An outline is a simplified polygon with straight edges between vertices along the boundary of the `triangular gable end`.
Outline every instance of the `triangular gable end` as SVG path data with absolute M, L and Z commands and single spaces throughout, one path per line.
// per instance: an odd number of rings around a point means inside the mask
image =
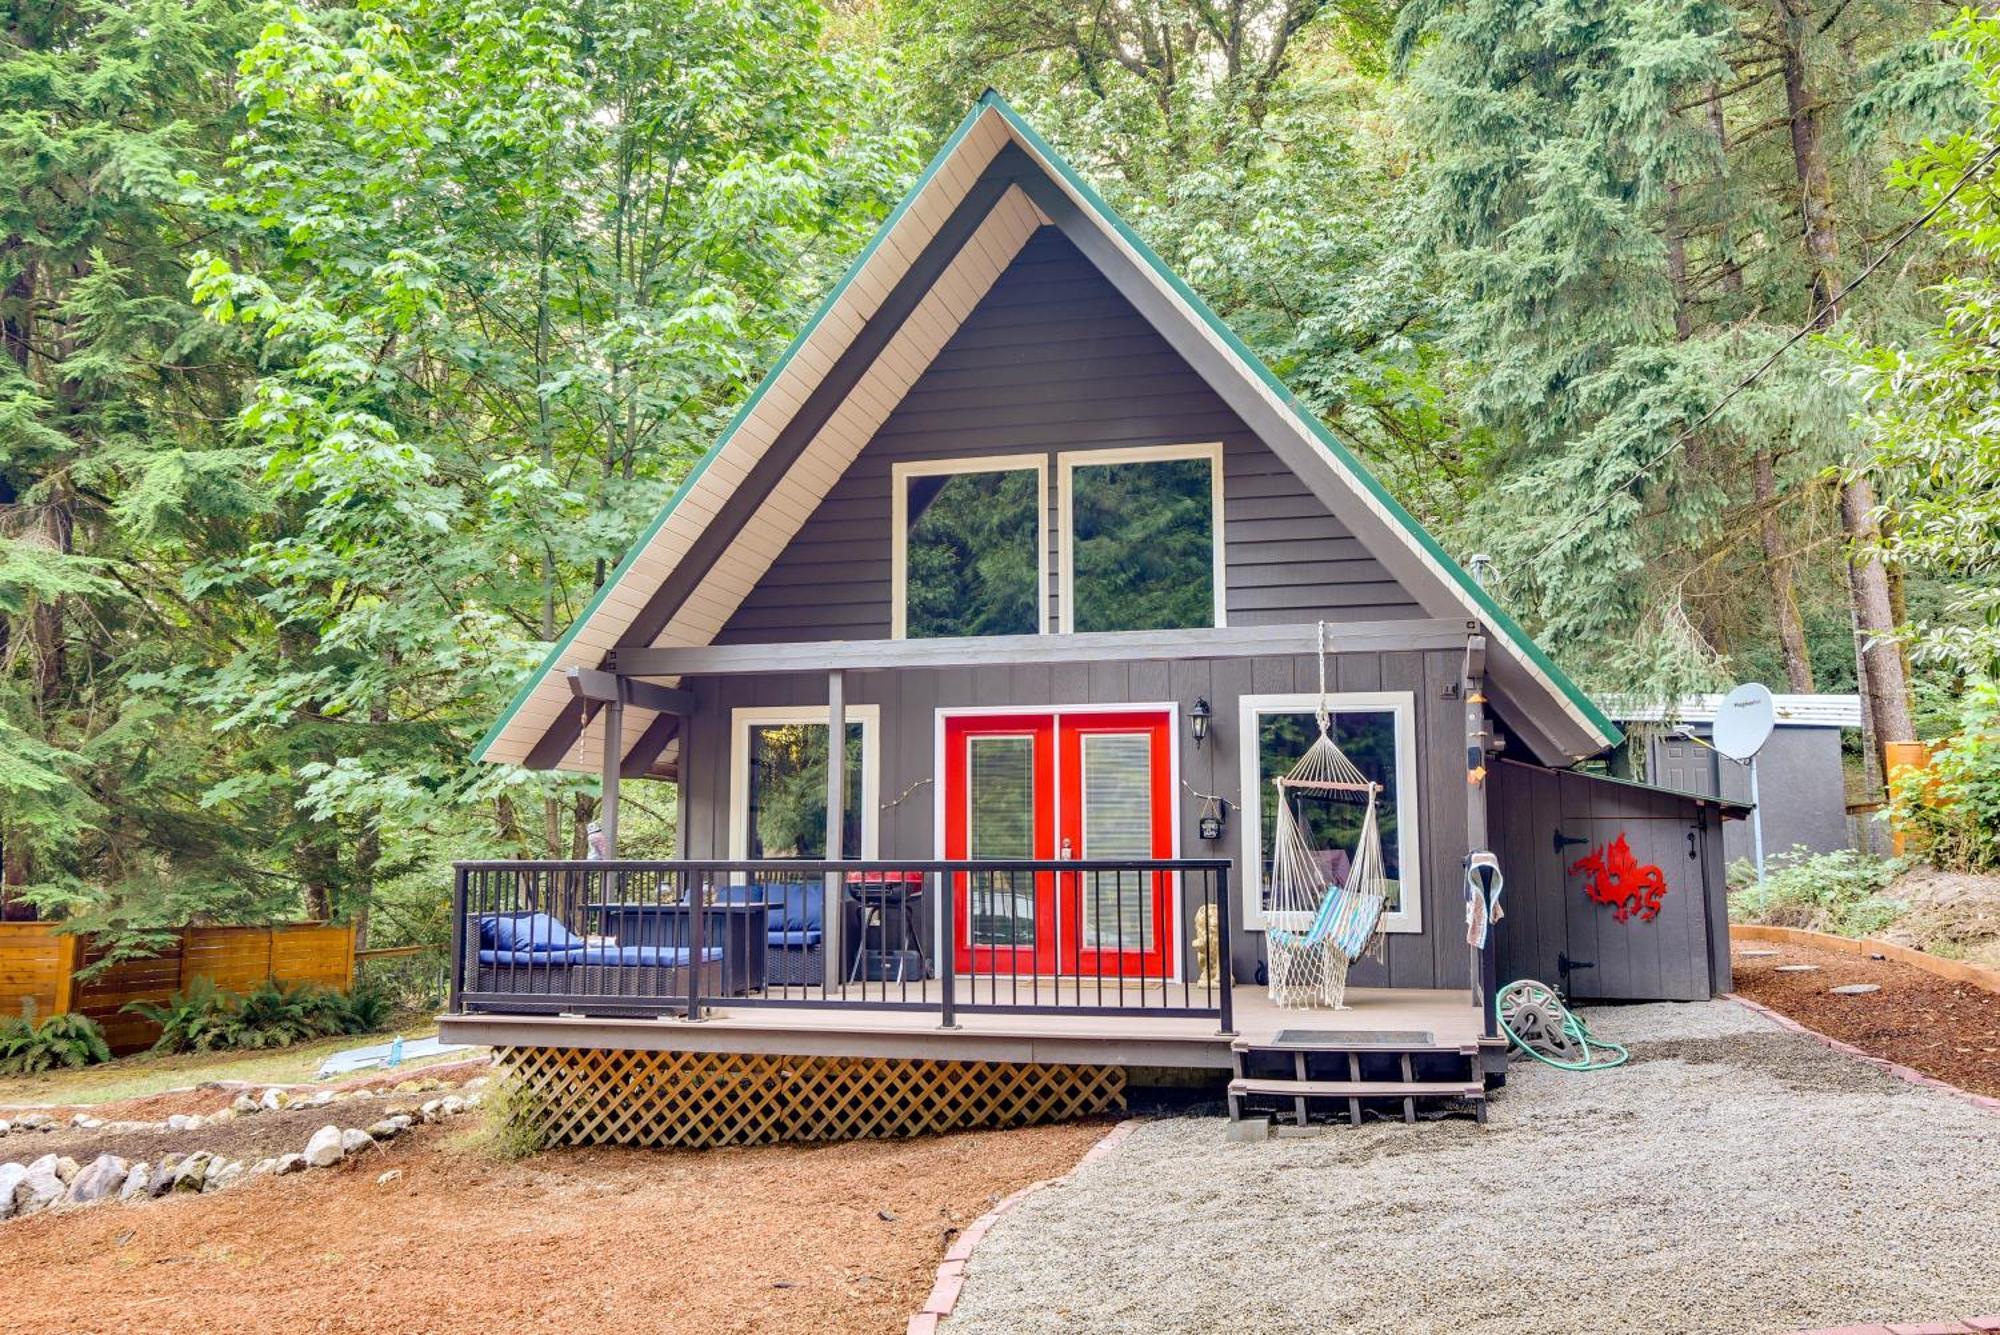
M 582 770 L 598 768 L 600 742 L 556 668 L 592 665 L 618 646 L 708 644 L 888 414 L 1033 233 L 1051 223 L 1062 230 L 1253 430 L 1350 526 L 1366 548 L 1436 615 L 1480 622 L 1489 634 L 1488 680 L 1501 716 L 1544 762 L 1566 763 L 1616 743 L 1621 733 L 1336 439 L 997 94 L 982 97 L 713 446 L 480 744 L 476 759 Z M 657 739 L 665 720 L 628 707 L 625 736 Z M 758 524 L 732 523 L 730 500 L 739 488 L 760 499 Z

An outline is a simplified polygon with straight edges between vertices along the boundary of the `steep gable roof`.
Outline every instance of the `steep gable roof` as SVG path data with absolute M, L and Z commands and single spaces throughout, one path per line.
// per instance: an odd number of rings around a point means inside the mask
M 1356 535 L 1437 617 L 1463 617 L 1487 629 L 1489 682 L 1500 714 L 1541 759 L 1559 763 L 1594 753 L 1619 739 L 1619 730 L 1274 375 L 998 95 L 989 91 L 976 104 L 710 449 L 477 747 L 476 759 L 591 771 L 600 763 L 601 735 L 570 695 L 559 666 L 593 666 L 619 646 L 708 644 L 897 403 L 1038 227 L 1057 225 L 1269 445 L 1349 523 Z M 656 737 L 666 721 L 628 707 L 625 737 Z M 746 522 L 745 497 L 755 506 L 756 523 Z

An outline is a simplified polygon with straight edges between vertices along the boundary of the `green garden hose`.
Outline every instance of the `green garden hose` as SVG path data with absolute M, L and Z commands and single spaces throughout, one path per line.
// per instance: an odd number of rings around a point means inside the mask
M 1496 998 L 1496 1013 L 1500 1029 L 1512 1044 L 1535 1059 L 1559 1070 L 1590 1071 L 1612 1069 L 1629 1060 L 1625 1047 L 1592 1036 L 1582 1019 L 1569 1010 L 1554 990 L 1535 980 L 1522 979 L 1502 987 Z

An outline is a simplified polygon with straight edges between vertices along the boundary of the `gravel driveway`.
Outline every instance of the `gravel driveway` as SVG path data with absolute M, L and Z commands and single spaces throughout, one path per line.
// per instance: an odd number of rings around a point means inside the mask
M 1627 1068 L 1585 1076 L 1517 1063 L 1484 1129 L 1468 1121 L 1335 1127 L 1316 1137 L 1231 1145 L 1219 1117 L 1151 1121 L 1061 1187 L 1040 1191 L 998 1222 L 974 1254 L 950 1331 L 1199 1330 L 1410 1332 L 1776 1332 L 1848 1322 L 1945 1318 L 2000 1309 L 2000 1118 L 1836 1054 L 1728 1002 L 1600 1009 L 1589 1016 L 1596 1032 L 1632 1045 Z

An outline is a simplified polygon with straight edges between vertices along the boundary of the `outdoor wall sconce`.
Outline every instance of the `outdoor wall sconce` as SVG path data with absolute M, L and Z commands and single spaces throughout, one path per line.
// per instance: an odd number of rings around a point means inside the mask
M 1188 716 L 1195 745 L 1199 748 L 1203 745 L 1208 735 L 1212 712 L 1209 702 L 1203 697 L 1198 697 L 1191 709 Z

